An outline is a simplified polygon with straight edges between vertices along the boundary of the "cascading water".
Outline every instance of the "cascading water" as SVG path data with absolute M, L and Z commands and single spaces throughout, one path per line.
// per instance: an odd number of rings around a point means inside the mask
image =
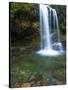
M 53 9 L 47 5 L 44 5 L 40 4 L 39 8 L 40 6 L 40 30 L 41 44 L 40 43 L 41 50 L 40 50 L 36 53 L 43 55 L 51 56 L 60 55 L 63 51 L 62 44 L 60 40 L 60 37 L 59 26 L 57 14 L 55 9 Z

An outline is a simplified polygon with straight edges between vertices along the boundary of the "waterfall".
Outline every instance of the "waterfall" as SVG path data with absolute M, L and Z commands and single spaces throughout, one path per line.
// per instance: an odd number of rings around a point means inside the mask
M 63 52 L 62 44 L 60 38 L 60 33 L 59 26 L 58 17 L 55 9 L 52 8 L 47 5 L 40 4 L 39 6 L 40 12 L 40 41 L 41 39 L 40 43 L 41 41 L 40 46 L 40 50 L 36 53 L 43 55 L 48 55 L 53 56 L 54 55 L 58 55 Z
M 48 48 L 46 49 L 51 49 L 51 44 L 50 35 L 49 26 L 48 13 L 47 6 L 42 5 L 42 7 L 40 4 L 40 15 L 42 12 L 42 17 L 40 17 L 40 21 L 41 31 L 41 40 L 42 38 L 41 45 L 42 46 L 41 49 L 43 46 L 44 49 Z M 44 15 L 45 17 L 43 17 Z M 46 7 L 46 8 L 45 9 L 45 7 Z M 45 14 L 45 12 L 46 12 L 46 13 Z M 47 16 L 48 17 L 46 17 L 46 16 Z M 41 21 L 41 20 L 42 20 L 43 21 Z M 42 22 L 42 25 L 41 23 Z M 46 22 L 47 22 L 47 23 L 46 24 Z

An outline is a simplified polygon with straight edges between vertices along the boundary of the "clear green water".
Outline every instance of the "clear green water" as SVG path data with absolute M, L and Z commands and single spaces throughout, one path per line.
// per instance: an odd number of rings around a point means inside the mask
M 54 85 L 61 85 L 66 83 L 66 58 L 65 54 L 60 56 L 55 57 L 51 57 L 41 56 L 35 53 L 37 52 L 29 49 L 27 49 L 25 50 L 13 52 L 12 56 L 10 58 L 10 64 L 11 62 L 10 69 L 10 75 L 11 87 L 26 87 L 30 86 L 30 87 L 35 86 L 39 86 Z M 25 82 L 25 86 L 23 85 Z M 29 85 L 26 84 L 28 83 Z

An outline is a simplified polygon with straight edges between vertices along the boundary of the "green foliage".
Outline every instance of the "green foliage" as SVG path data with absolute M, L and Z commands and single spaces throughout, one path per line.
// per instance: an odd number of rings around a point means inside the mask
M 40 18 L 39 13 L 39 4 L 26 3 L 22 3 L 10 2 L 10 28 L 11 42 L 13 43 L 17 41 L 21 41 L 23 38 L 23 42 L 26 41 L 26 42 L 29 41 L 29 42 L 34 40 L 35 42 L 35 37 L 39 37 L 40 23 L 40 22 L 39 18 L 40 20 L 39 16 Z M 53 8 L 56 9 L 58 16 L 60 29 L 61 35 L 61 40 L 64 41 L 65 41 L 65 38 L 64 38 L 66 34 L 66 6 L 60 5 L 49 5 Z
M 10 27 L 11 41 L 14 42 L 18 40 L 21 40 L 23 37 L 23 40 L 27 38 L 28 37 L 27 41 L 28 40 L 30 36 L 30 38 L 29 42 L 30 41 L 34 38 L 32 38 L 31 37 L 33 37 L 33 36 L 38 34 L 39 26 L 39 13 L 38 15 L 39 10 L 37 9 L 39 9 L 37 4 L 29 4 L 23 3 L 25 4 L 19 3 L 12 3 L 14 2 L 10 3 Z

